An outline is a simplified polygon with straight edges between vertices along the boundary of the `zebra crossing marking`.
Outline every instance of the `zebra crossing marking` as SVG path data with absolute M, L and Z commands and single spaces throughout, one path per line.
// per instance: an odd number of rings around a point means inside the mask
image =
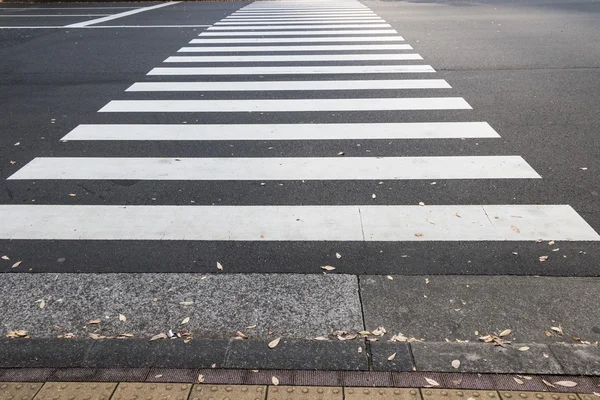
M 292 38 L 213 38 L 209 39 L 205 38 L 193 39 L 188 43 L 195 44 L 227 44 L 234 43 L 238 44 L 257 43 L 321 43 L 358 42 L 403 42 L 404 38 L 396 35 L 396 36 L 362 36 L 330 37 L 314 37 Z
M 285 46 L 249 46 L 193 47 L 183 47 L 177 51 L 180 53 L 216 52 L 303 52 L 308 51 L 312 52 L 339 51 L 367 51 L 384 50 L 388 51 L 395 50 L 413 50 L 412 46 L 407 44 L 366 44 L 362 45 L 307 45 Z
M 354 30 L 314 30 L 292 31 L 260 31 L 262 32 L 246 31 L 239 32 L 231 31 L 205 31 L 199 34 L 199 36 L 279 36 L 313 36 L 320 35 L 318 36 L 339 35 L 347 35 L 392 34 L 398 33 L 393 29 L 358 29 Z
M 376 54 L 361 53 L 363 54 L 338 54 L 316 55 L 243 55 L 221 56 L 171 56 L 164 60 L 165 63 L 227 63 L 250 62 L 303 62 L 326 61 L 366 61 L 389 60 L 403 61 L 412 60 L 420 60 L 424 59 L 418 54 L 410 53 Z
M 418 73 L 434 73 L 435 71 L 430 65 L 373 65 L 331 66 L 325 65 L 323 66 L 283 66 L 271 67 L 267 66 L 263 67 L 157 67 L 149 71 L 147 75 L 176 75 L 180 76 L 193 75 L 223 75 L 227 76 L 234 75 L 285 75 L 316 74 L 363 74 Z

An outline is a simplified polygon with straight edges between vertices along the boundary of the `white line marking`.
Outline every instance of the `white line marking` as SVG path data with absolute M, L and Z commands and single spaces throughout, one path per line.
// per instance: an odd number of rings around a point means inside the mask
M 532 241 L 540 238 L 550 240 L 600 241 L 600 236 L 569 205 L 484 205 L 396 206 L 137 206 L 59 205 L 0 205 L 3 222 L 0 226 L 0 239 L 25 240 L 158 240 L 233 241 L 380 241 L 387 242 L 410 241 Z M 519 225 L 520 234 L 510 228 Z M 427 219 L 436 221 L 435 225 L 428 223 Z M 513 215 L 522 216 L 516 220 Z M 456 213 L 464 217 L 458 219 Z
M 130 92 L 141 92 L 204 91 L 309 91 L 336 90 L 371 90 L 416 89 L 443 89 L 452 87 L 443 79 L 422 79 L 408 80 L 369 80 L 353 81 L 349 80 L 335 81 L 250 81 L 228 82 L 136 82 L 125 91 Z
M 83 27 L 108 21 L 136 14 L 143 12 L 152 10 L 168 6 L 174 5 L 180 3 L 180 1 L 175 1 L 173 2 L 169 2 L 147 7 L 139 8 L 132 10 L 112 15 L 105 17 L 73 24 L 68 25 L 64 26 L 69 28 L 76 27 Z
M 251 8 L 245 7 L 235 12 L 241 12 L 264 11 L 276 11 L 289 10 L 293 11 L 316 10 L 351 11 L 359 10 L 370 10 L 366 7 L 276 7 L 278 8 L 270 7 L 257 7 Z
M 386 21 L 380 19 L 371 18 L 363 20 L 348 19 L 346 20 L 316 20 L 312 19 L 302 20 L 290 20 L 286 21 L 278 20 L 271 21 L 267 20 L 263 20 L 259 22 L 251 21 L 241 21 L 229 22 L 227 21 L 214 23 L 214 26 L 238 26 L 269 25 L 269 26 L 298 24 L 301 25 L 309 25 L 328 24 L 365 24 L 382 23 Z
M 362 45 L 308 45 L 304 46 L 300 45 L 284 46 L 237 46 L 215 47 L 184 47 L 177 51 L 180 53 L 196 53 L 229 52 L 302 52 L 307 51 L 311 52 L 332 51 L 361 51 L 384 50 L 413 50 L 412 46 L 405 44 L 364 44 Z
M 249 22 L 283 22 L 306 21 L 345 21 L 349 20 L 362 21 L 385 21 L 377 16 L 364 16 L 332 17 L 271 17 L 231 17 L 227 17 L 216 24 L 227 24 Z
M 105 7 L 40 7 L 18 8 L 0 8 L 0 11 L 11 10 L 80 10 L 101 9 L 99 10 L 108 9 L 106 10 L 113 9 L 136 9 L 140 7 L 119 7 L 107 6 Z
M 407 53 L 398 53 L 396 54 L 348 54 L 314 55 L 282 55 L 230 56 L 170 56 L 163 62 L 168 63 L 204 63 L 259 62 L 300 62 L 323 61 L 362 61 L 385 60 L 423 60 L 419 54 Z
M 369 12 L 361 12 L 359 13 L 289 13 L 267 14 L 262 13 L 244 14 L 232 14 L 226 18 L 318 18 L 341 17 L 369 17 L 374 18 L 379 16 L 375 13 Z
M 430 65 L 366 65 L 362 66 L 288 66 L 266 67 L 158 67 L 151 70 L 147 75 L 177 75 L 181 76 L 190 75 L 277 75 L 302 74 L 362 74 L 385 73 L 431 73 L 436 72 Z
M 304 29 L 308 30 L 327 29 L 336 29 L 341 28 L 345 29 L 360 28 L 390 28 L 391 26 L 386 23 L 347 24 L 343 23 L 338 25 L 334 24 L 330 25 L 312 25 L 308 26 L 300 25 L 294 25 L 272 26 L 268 25 L 252 26 L 212 26 L 208 28 L 208 30 L 217 31 L 229 31 L 262 30 L 283 30 Z
M 9 180 L 35 180 L 46 179 L 69 180 L 230 180 L 238 181 L 251 180 L 379 180 L 474 179 L 510 179 L 541 178 L 520 156 L 447 156 L 445 157 L 343 157 L 257 158 L 158 158 L 42 157 L 34 159 L 10 177 Z
M 243 100 L 112 100 L 98 112 L 215 112 L 219 113 L 228 112 L 273 112 L 358 111 L 392 111 L 415 110 L 446 110 L 471 109 L 470 105 L 461 97 L 430 97 L 426 98 L 396 98 L 336 99 L 274 99 L 262 100 L 257 99 Z
M 81 140 L 89 141 L 96 140 L 140 140 L 183 141 L 187 140 L 202 141 L 229 140 L 241 141 L 266 140 L 313 140 L 400 139 L 443 139 L 476 138 L 500 138 L 498 134 L 487 122 L 434 122 L 432 123 L 398 123 L 346 124 L 231 124 L 224 125 L 186 124 L 101 124 L 79 125 L 61 139 L 62 141 Z
M 320 43 L 333 42 L 337 43 L 342 42 L 400 42 L 404 41 L 404 38 L 400 36 L 355 36 L 353 37 L 314 37 L 292 38 L 236 38 L 208 39 L 204 38 L 191 40 L 189 44 L 229 44 L 233 43 L 240 44 L 286 43 Z
M 237 32 L 230 32 L 208 31 L 200 33 L 200 36 L 240 36 L 244 37 L 253 36 L 314 36 L 321 35 L 319 36 L 338 35 L 356 35 L 385 34 L 394 34 L 398 32 L 393 29 L 371 29 L 369 30 L 325 30 L 303 31 L 274 31 L 252 32 L 245 31 Z M 322 38 L 322 41 L 326 41 L 326 38 Z

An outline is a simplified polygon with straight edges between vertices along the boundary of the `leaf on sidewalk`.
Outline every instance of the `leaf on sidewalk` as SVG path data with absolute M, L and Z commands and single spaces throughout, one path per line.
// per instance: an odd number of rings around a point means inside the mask
M 549 328 L 553 331 L 558 332 L 556 333 L 562 336 L 564 333 L 561 325 L 560 325 L 556 327 L 553 327 Z
M 342 257 L 340 253 L 337 253 L 335 254 L 337 259 L 341 259 Z
M 181 322 L 181 325 L 185 325 L 185 324 L 189 323 L 190 319 L 190 317 L 188 317 L 184 318 Z
M 217 269 L 219 270 L 223 270 L 223 267 L 221 263 L 219 262 L 217 262 Z
M 20 266 L 22 262 L 22 261 L 22 260 L 15 263 L 10 267 L 12 268 L 16 268 Z
M 198 384 L 199 383 L 203 383 L 205 382 L 205 378 L 203 374 L 200 374 L 197 379 Z
M 237 331 L 236 334 L 237 337 L 244 339 L 248 339 L 250 337 L 244 333 L 240 331 Z
M 544 262 L 548 260 L 549 256 L 545 255 L 544 256 L 540 256 L 539 259 L 540 262 Z
M 516 226 L 512 225 L 511 227 L 511 231 L 512 230 L 517 233 L 520 233 L 520 229 Z
M 39 307 L 40 309 L 44 309 L 46 305 L 46 303 L 44 299 L 41 299 L 36 301 L 38 304 L 39 302 Z
M 126 322 L 127 319 L 125 315 L 121 314 L 119 314 L 119 321 L 124 322 Z
M 281 337 L 279 337 L 268 343 L 268 347 L 272 349 L 276 347 L 279 343 L 281 339 Z
M 325 266 L 321 266 L 321 269 L 328 271 L 331 271 L 336 269 L 336 268 L 332 266 L 327 265 Z
M 526 351 L 530 349 L 530 347 L 526 346 L 521 346 L 523 347 L 519 347 L 518 350 L 521 351 Z
M 505 329 L 505 330 L 501 332 L 498 336 L 500 337 L 504 337 L 509 335 L 512 331 L 511 329 Z
M 277 377 L 273 376 L 272 377 L 271 382 L 272 380 L 273 385 L 278 386 L 279 384 L 279 379 Z
M 184 302 L 180 302 L 179 304 L 185 306 L 193 305 L 195 303 L 192 301 L 182 301 Z
M 553 383 L 556 385 L 557 385 L 565 387 L 573 387 L 577 386 L 577 383 L 573 381 L 570 381 L 566 380 L 564 381 L 558 381 Z
M 425 377 L 424 378 L 429 385 L 434 386 L 440 386 L 440 384 L 436 381 L 432 379 Z
M 393 361 L 395 358 L 397 353 L 395 351 L 394 353 L 390 355 L 387 359 L 389 361 Z
M 89 322 L 87 323 L 91 325 L 100 324 L 101 320 L 99 319 L 96 319 L 88 321 Z
M 523 385 L 524 383 L 524 381 L 518 378 L 514 377 L 513 376 L 513 380 L 518 384 Z
M 556 388 L 555 387 L 555 386 L 551 383 L 543 379 L 542 378 L 542 382 L 546 385 L 550 387 Z
M 152 341 L 162 339 L 166 339 L 169 337 L 164 333 L 160 333 L 155 335 L 149 340 Z
M 3 260 L 10 260 L 10 258 L 8 256 L 4 255 L 1 257 Z

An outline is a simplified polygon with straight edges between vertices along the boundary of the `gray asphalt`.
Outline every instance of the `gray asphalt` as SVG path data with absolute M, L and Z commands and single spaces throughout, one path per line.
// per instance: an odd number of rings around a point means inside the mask
M 426 112 L 427 121 L 488 121 L 502 139 L 393 141 L 379 140 L 260 142 L 210 142 L 198 144 L 167 142 L 76 142 L 60 143 L 59 139 L 81 123 L 107 123 L 107 116 L 96 112 L 110 100 L 152 97 L 123 91 L 136 81 L 161 79 L 144 76 L 205 28 L 0 29 L 0 133 L 0 204 L 131 204 L 218 205 L 359 204 L 487 204 L 570 204 L 596 231 L 600 231 L 599 194 L 600 146 L 596 145 L 600 121 L 597 110 L 600 99 L 600 64 L 599 23 L 600 2 L 545 1 L 363 2 L 394 27 L 437 72 L 436 78 L 444 79 L 453 87 L 448 95 L 465 97 L 473 111 Z M 336 251 L 345 255 L 338 263 L 340 272 L 352 274 L 431 274 L 597 276 L 600 244 L 588 242 L 559 243 L 561 254 L 541 264 L 537 257 L 548 253 L 544 243 L 499 242 L 363 243 L 148 242 L 2 241 L 0 249 L 13 260 L 0 262 L 0 270 L 10 271 L 14 259 L 24 260 L 18 271 L 47 272 L 214 272 L 215 259 L 229 266 L 224 273 L 264 272 L 315 273 L 319 266 L 334 261 Z M 9 181 L 5 179 L 35 157 L 61 156 L 214 157 L 237 156 L 258 157 L 333 156 L 342 150 L 347 156 L 450 155 L 520 155 L 544 178 L 540 180 L 441 181 L 432 186 L 430 181 L 342 182 L 274 182 L 261 187 L 260 182 L 49 181 Z M 150 116 L 139 114 L 110 115 L 109 123 L 294 123 L 423 121 L 423 112 L 362 112 L 231 115 L 171 113 Z M 241 2 L 183 3 L 107 22 L 101 25 L 210 25 L 249 3 Z M 45 18 L 1 19 L 0 26 L 49 24 Z M 292 98 L 356 96 L 352 93 L 297 93 L 286 95 Z M 193 94 L 179 93 L 175 96 L 161 94 L 161 98 L 196 98 Z M 203 99 L 230 98 L 218 93 L 205 93 Z M 86 18 L 65 17 L 67 23 L 80 22 Z M 7 13 L 17 5 L 1 6 L 0 13 Z M 378 97 L 377 91 L 365 91 L 364 97 Z M 407 92 L 390 91 L 390 95 L 405 97 Z M 250 96 L 269 99 L 269 92 Z M 429 91 L 419 91 L 414 97 L 431 95 Z M 137 7 L 155 3 L 133 3 Z M 346 76 L 319 79 L 342 79 Z

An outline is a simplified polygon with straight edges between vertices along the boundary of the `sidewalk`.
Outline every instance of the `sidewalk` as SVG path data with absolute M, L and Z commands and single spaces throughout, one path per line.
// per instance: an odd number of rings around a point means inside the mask
M 232 384 L 210 383 L 209 380 L 222 381 L 236 377 L 236 371 L 217 371 L 207 376 L 201 374 L 195 377 L 196 384 L 190 382 L 179 372 L 173 371 L 169 383 L 148 382 L 148 380 L 168 380 L 163 373 L 148 377 L 145 382 L 132 380 L 105 380 L 111 375 L 95 376 L 99 381 L 64 381 L 56 380 L 44 382 L 0 382 L 0 400 L 122 400 L 135 399 L 154 400 L 158 399 L 173 400 L 370 400 L 378 399 L 421 400 L 594 400 L 600 397 L 597 392 L 587 393 L 592 383 L 578 377 L 573 380 L 546 381 L 547 388 L 551 385 L 551 389 L 509 390 L 504 388 L 513 386 L 516 381 L 524 380 L 533 381 L 539 378 L 524 376 L 519 377 L 496 376 L 494 387 L 490 388 L 485 376 L 456 375 L 451 382 L 455 387 L 467 382 L 476 389 L 472 390 L 445 388 L 446 380 L 437 381 L 429 377 L 407 375 L 394 384 L 383 384 L 375 378 L 370 385 L 366 380 L 355 377 L 331 385 L 328 379 L 336 373 L 312 373 L 314 380 L 306 384 L 290 384 L 291 371 L 267 371 L 261 372 L 237 371 L 238 377 L 244 375 L 255 384 Z M 325 384 L 315 385 L 317 380 L 324 380 Z M 304 373 L 304 383 L 308 382 Z

